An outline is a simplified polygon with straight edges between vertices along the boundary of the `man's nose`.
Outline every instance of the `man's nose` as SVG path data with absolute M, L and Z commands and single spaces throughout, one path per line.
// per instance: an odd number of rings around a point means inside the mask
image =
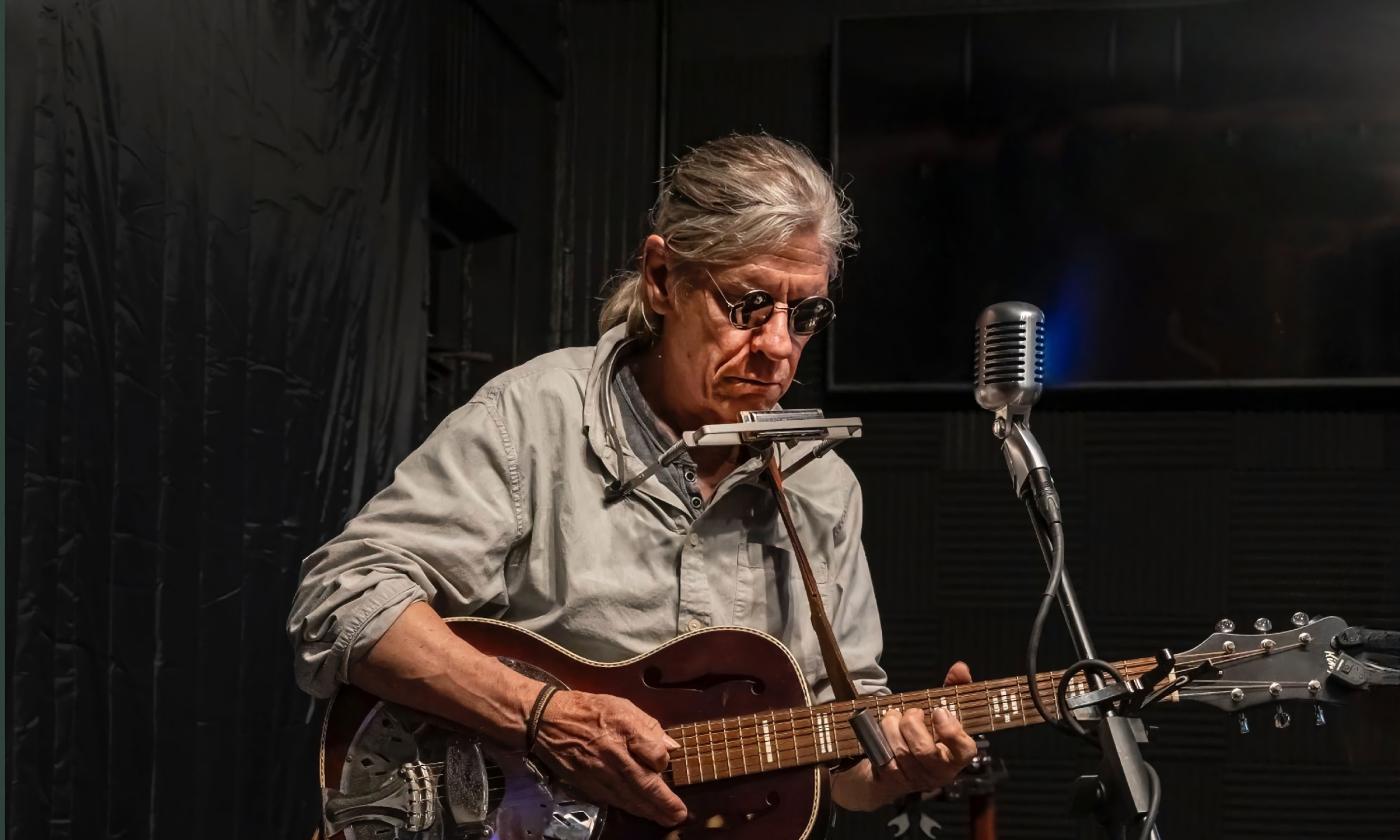
M 753 341 L 755 349 L 764 355 L 776 361 L 786 360 L 792 355 L 794 345 L 789 328 L 789 312 L 780 308 L 761 326 L 755 330 Z

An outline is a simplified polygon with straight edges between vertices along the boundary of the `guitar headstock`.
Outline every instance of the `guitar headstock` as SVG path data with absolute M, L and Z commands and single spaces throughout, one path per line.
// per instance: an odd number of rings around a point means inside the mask
M 1347 692 L 1329 678 L 1337 661 L 1332 639 L 1348 627 L 1343 619 L 1333 616 L 1310 619 L 1298 612 L 1288 630 L 1273 633 L 1267 620 L 1261 619 L 1255 623 L 1256 633 L 1235 633 L 1233 623 L 1225 620 L 1216 626 L 1218 631 L 1193 648 L 1176 656 L 1178 677 L 1197 669 L 1196 678 L 1177 692 L 1180 699 L 1200 702 L 1229 711 L 1239 711 L 1255 706 L 1289 700 L 1303 700 L 1325 703 L 1341 703 Z

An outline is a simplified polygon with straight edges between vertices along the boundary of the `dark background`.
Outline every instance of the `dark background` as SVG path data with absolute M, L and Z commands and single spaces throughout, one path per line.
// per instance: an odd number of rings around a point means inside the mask
M 832 39 L 839 15 L 997 10 L 997 2 L 646 2 L 642 0 L 107 3 L 6 3 L 7 439 L 8 819 L 11 837 L 306 837 L 315 821 L 316 707 L 294 688 L 282 626 L 301 557 L 340 527 L 430 426 L 494 373 L 551 347 L 591 342 L 599 288 L 639 243 L 660 162 L 716 134 L 762 128 L 830 156 Z M 1393 391 L 1333 389 L 1047 394 L 1035 422 L 1067 503 L 1070 561 L 1102 653 L 1119 658 L 1199 643 L 1216 619 L 1334 612 L 1352 623 L 1400 627 L 1400 416 Z M 887 665 L 897 688 L 925 687 L 959 656 L 982 677 L 1016 673 L 1042 573 L 983 414 L 965 396 L 825 393 L 826 341 L 811 345 L 790 402 L 863 415 L 868 437 L 844 448 L 868 494 L 866 538 L 887 632 Z M 1165 709 L 1159 741 L 1147 751 L 1166 783 L 1162 826 L 1168 838 L 1400 837 L 1400 759 L 1395 694 L 1334 711 L 1320 730 L 1303 707 L 1283 732 L 1259 709 L 1250 735 L 1209 709 Z M 1002 837 L 1077 837 L 1063 794 L 1089 759 L 1052 731 L 1022 731 L 993 740 L 1012 772 L 1000 795 Z M 840 837 L 882 836 L 883 815 L 844 819 Z M 937 805 L 949 837 L 963 836 L 961 808 Z M 1069 653 L 1057 628 L 1043 659 L 1064 662 Z
M 1060 389 L 1082 382 L 1222 385 L 1372 378 L 1399 387 L 1400 255 L 1400 98 L 1400 7 L 1389 0 L 1351 0 L 1327 9 L 1309 0 L 1273 0 L 1134 8 L 1112 6 L 850 19 L 839 23 L 834 48 L 834 157 L 864 225 L 861 258 L 851 262 L 832 354 L 831 387 L 865 389 L 892 382 L 907 388 L 964 388 L 967 325 L 990 300 L 1037 301 L 1047 313 L 1046 381 Z M 929 333 L 927 354 L 909 354 L 888 335 Z M 897 306 L 889 306 L 889 278 L 897 278 Z

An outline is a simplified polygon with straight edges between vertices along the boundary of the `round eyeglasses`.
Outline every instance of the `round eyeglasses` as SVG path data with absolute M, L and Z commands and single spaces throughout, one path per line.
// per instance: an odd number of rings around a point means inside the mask
M 810 336 L 824 329 L 835 317 L 834 303 L 828 298 L 820 296 L 809 297 L 790 304 L 778 303 L 771 293 L 757 289 L 748 291 L 737 301 L 730 301 L 710 274 L 710 281 L 728 309 L 729 322 L 737 329 L 746 330 L 756 329 L 766 324 L 777 310 L 788 311 L 789 329 L 794 335 Z

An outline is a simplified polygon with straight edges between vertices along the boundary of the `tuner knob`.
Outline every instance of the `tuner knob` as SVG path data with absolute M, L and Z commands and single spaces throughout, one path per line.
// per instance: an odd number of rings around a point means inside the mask
M 1281 705 L 1278 705 L 1273 719 L 1274 726 L 1278 729 L 1285 729 L 1289 727 L 1291 723 L 1291 716 L 1283 709 Z
M 1291 623 L 1296 627 L 1301 627 L 1305 625 L 1309 622 L 1309 616 L 1304 612 L 1300 611 L 1294 613 L 1291 618 Z
M 1270 632 L 1272 628 L 1271 620 L 1261 617 L 1256 619 L 1253 626 L 1259 633 L 1266 633 Z
M 1243 711 L 1238 714 L 1238 719 L 1239 733 L 1242 735 L 1248 735 L 1250 732 L 1250 728 L 1247 716 Z
M 1326 726 L 1326 720 L 1322 706 L 1319 704 L 1314 704 L 1315 718 L 1314 720 L 1315 726 Z
M 1217 632 L 1224 633 L 1234 632 L 1235 628 L 1235 624 L 1230 618 L 1222 618 L 1216 623 L 1215 628 Z

